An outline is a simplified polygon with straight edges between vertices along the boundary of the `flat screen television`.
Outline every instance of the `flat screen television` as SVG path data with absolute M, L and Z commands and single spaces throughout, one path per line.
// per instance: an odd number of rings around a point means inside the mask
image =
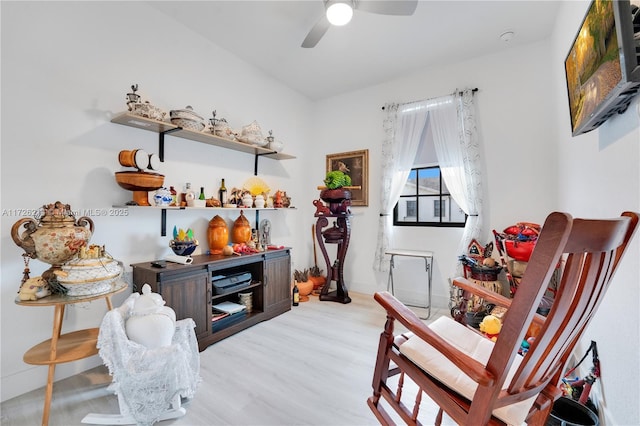
M 595 129 L 616 113 L 623 113 L 640 90 L 640 0 L 592 0 L 565 61 L 565 68 L 572 132 L 573 137 Z

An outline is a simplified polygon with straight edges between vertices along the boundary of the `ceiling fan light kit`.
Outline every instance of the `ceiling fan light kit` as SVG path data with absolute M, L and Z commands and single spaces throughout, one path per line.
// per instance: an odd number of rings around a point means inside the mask
M 355 10 L 383 15 L 410 16 L 415 12 L 419 0 L 324 0 L 325 6 L 325 12 L 311 29 L 303 41 L 301 47 L 306 48 L 314 48 L 320 40 L 332 25 L 338 26 L 347 24 L 351 19 Z
M 353 14 L 353 7 L 351 1 L 329 0 L 326 4 L 326 16 L 329 22 L 333 25 L 337 26 L 341 26 L 345 25 L 351 21 Z

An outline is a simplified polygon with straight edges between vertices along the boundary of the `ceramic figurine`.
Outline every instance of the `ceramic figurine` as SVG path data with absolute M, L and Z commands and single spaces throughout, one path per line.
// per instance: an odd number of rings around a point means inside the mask
M 314 200 L 313 203 L 316 208 L 316 212 L 315 212 L 314 216 L 326 216 L 331 214 L 331 212 L 329 208 L 320 200 Z
M 40 276 L 36 277 L 30 278 L 25 281 L 21 286 L 19 290 L 19 300 L 24 301 L 28 300 L 33 301 L 51 294 L 48 283 L 45 279 Z
M 248 192 L 244 194 L 242 198 L 242 203 L 244 207 L 251 208 L 253 204 L 253 199 L 250 193 Z
M 129 111 L 133 111 L 133 105 L 134 105 L 140 101 L 140 95 L 137 94 L 138 86 L 139 85 L 135 84 L 131 86 L 132 92 L 128 93 L 127 94 L 127 103 L 128 109 Z
M 170 191 L 167 188 L 163 187 L 156 191 L 153 199 L 156 206 L 170 206 L 173 200 L 173 197 Z

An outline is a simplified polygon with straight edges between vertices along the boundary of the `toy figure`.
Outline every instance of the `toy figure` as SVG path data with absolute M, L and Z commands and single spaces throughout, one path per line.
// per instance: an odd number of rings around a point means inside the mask
M 316 208 L 316 212 L 315 212 L 314 216 L 321 216 L 330 215 L 331 213 L 328 207 L 327 208 L 321 200 L 314 200 L 313 203 Z
M 36 277 L 30 278 L 25 281 L 21 286 L 19 290 L 19 300 L 24 301 L 30 300 L 32 301 L 50 295 L 51 293 L 49 286 L 46 280 L 40 276 Z
M 502 324 L 500 320 L 496 316 L 490 315 L 486 315 L 482 321 L 479 325 L 480 331 L 484 333 L 484 335 L 490 339 L 495 342 L 501 330 Z
M 278 208 L 283 208 L 283 197 L 284 193 L 281 191 L 276 191 L 273 202 L 273 207 Z

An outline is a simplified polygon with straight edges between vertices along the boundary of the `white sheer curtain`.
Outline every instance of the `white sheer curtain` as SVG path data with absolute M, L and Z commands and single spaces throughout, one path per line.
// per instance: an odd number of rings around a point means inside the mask
M 463 254 L 467 252 L 468 246 L 472 239 L 477 239 L 483 234 L 483 224 L 482 207 L 483 203 L 482 174 L 483 167 L 478 140 L 475 119 L 475 107 L 472 89 L 468 89 L 451 96 L 452 102 L 432 111 L 431 122 L 437 158 L 443 179 L 453 198 L 468 216 L 463 235 L 458 247 L 458 253 Z M 452 276 L 462 275 L 462 268 L 460 262 L 452 259 L 453 270 Z
M 381 205 L 376 252 L 374 262 L 374 271 L 388 271 L 388 257 L 385 253 L 389 247 L 393 218 L 393 209 L 398 200 L 414 162 L 418 148 L 428 121 L 432 128 L 436 152 L 443 179 L 453 198 L 468 216 L 464 232 L 458 247 L 458 254 L 466 253 L 468 246 L 472 239 L 478 239 L 483 234 L 483 218 L 482 213 L 483 197 L 483 170 L 475 120 L 475 108 L 472 88 L 448 96 L 401 105 L 393 104 L 385 105 L 386 117 L 383 123 L 385 134 L 382 149 Z M 461 266 L 457 259 L 451 259 L 451 277 L 462 274 Z M 451 294 L 452 302 L 455 296 Z
M 420 101 L 399 106 L 395 104 L 384 105 L 387 116 L 383 123 L 385 134 L 385 139 L 382 146 L 382 160 L 381 205 L 378 230 L 377 244 L 374 261 L 374 270 L 381 271 L 388 271 L 388 262 L 385 253 L 389 247 L 390 233 L 393 223 L 393 209 L 399 198 L 403 187 L 412 168 L 420 142 L 422 138 L 429 112 L 428 106 L 431 101 Z

